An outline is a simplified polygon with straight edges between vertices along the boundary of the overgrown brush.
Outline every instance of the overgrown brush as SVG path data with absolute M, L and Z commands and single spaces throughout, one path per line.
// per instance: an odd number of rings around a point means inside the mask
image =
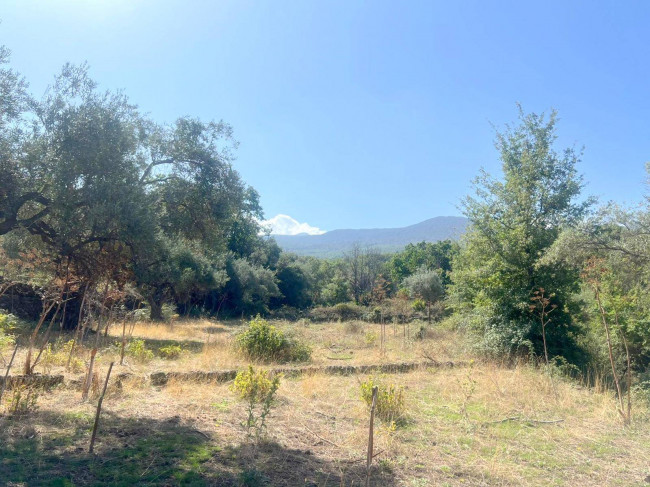
M 79 358 L 72 355 L 72 350 L 74 346 L 74 340 L 64 341 L 58 340 L 53 344 L 49 343 L 45 348 L 40 363 L 45 372 L 49 373 L 54 366 L 59 366 L 68 367 L 68 360 L 70 360 L 69 369 L 74 372 L 80 372 L 84 370 L 85 366 L 84 361 Z
M 257 439 L 259 439 L 266 429 L 266 420 L 270 413 L 274 402 L 275 396 L 280 384 L 280 376 L 276 375 L 270 378 L 268 372 L 264 370 L 256 370 L 251 366 L 246 370 L 238 373 L 231 388 L 239 397 L 247 402 L 247 419 L 243 424 L 249 437 L 253 436 L 253 430 Z
M 258 316 L 250 321 L 248 328 L 237 337 L 237 345 L 250 359 L 265 362 L 276 362 L 280 363 L 308 361 L 311 356 L 311 351 L 310 347 L 293 338 L 287 336 L 286 334 Z
M 372 402 L 373 389 L 376 385 L 378 389 L 375 409 L 375 413 L 381 420 L 390 425 L 394 426 L 403 421 L 405 417 L 405 406 L 404 387 L 392 384 L 385 384 L 373 378 L 370 378 L 361 383 L 361 397 L 370 409 Z

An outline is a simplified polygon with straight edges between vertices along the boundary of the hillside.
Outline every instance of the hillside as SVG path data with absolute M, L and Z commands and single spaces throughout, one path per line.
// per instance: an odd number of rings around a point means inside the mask
M 310 235 L 302 234 L 293 236 L 277 235 L 273 236 L 283 250 L 301 255 L 321 257 L 339 257 L 356 243 L 364 247 L 371 247 L 384 252 L 390 252 L 399 251 L 408 244 L 424 241 L 433 242 L 448 239 L 457 239 L 465 232 L 468 222 L 467 218 L 452 216 L 438 216 L 410 226 L 397 228 L 359 229 L 343 229 L 330 231 L 320 235 Z

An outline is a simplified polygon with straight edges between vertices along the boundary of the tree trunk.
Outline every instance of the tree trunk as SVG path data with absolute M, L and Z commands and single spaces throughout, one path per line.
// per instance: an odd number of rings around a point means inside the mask
M 162 298 L 162 293 L 157 290 L 153 294 L 148 297 L 148 303 L 150 307 L 150 319 L 153 321 L 163 321 L 162 306 L 163 299 Z

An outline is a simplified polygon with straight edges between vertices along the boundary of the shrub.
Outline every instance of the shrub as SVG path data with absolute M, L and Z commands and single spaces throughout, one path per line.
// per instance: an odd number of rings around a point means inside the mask
M 412 304 L 412 306 L 413 310 L 417 312 L 421 312 L 426 310 L 426 303 L 424 300 L 420 299 L 415 299 Z
M 370 331 L 365 334 L 365 341 L 368 346 L 371 346 L 375 344 L 378 338 L 378 334 L 374 331 Z
M 391 384 L 383 384 L 375 379 L 370 378 L 361 383 L 361 396 L 365 403 L 370 407 L 372 406 L 372 393 L 374 386 L 378 387 L 376 406 L 375 413 L 381 420 L 389 424 L 394 425 L 404 420 L 405 410 L 404 387 Z
M 132 312 L 133 320 L 137 322 L 145 322 L 150 321 L 150 309 L 146 307 L 145 308 L 141 308 L 137 309 Z
M 154 355 L 152 351 L 146 348 L 146 344 L 144 340 L 140 339 L 133 339 L 125 346 L 125 354 L 133 358 L 137 361 L 142 363 L 147 362 L 153 359 Z
M 6 349 L 13 347 L 15 343 L 15 337 L 11 333 L 17 324 L 17 319 L 14 315 L 0 311 L 0 354 Z
M 248 328 L 237 337 L 237 343 L 240 348 L 250 359 L 268 362 L 275 362 L 308 361 L 311 355 L 311 350 L 308 346 L 303 344 L 292 338 L 286 336 L 283 332 L 259 317 L 259 316 L 250 321 Z
M 58 340 L 53 344 L 48 344 L 44 350 L 41 362 L 43 369 L 47 372 L 49 372 L 53 366 L 67 366 L 69 357 L 70 359 L 70 369 L 74 372 L 80 372 L 84 370 L 85 366 L 84 361 L 79 358 L 74 356 L 70 357 L 72 349 L 74 345 L 74 340 L 70 340 L 65 342 Z
M 165 359 L 177 359 L 180 355 L 182 353 L 182 349 L 180 345 L 173 344 L 175 345 L 171 345 L 164 347 L 160 347 L 159 352 L 160 356 Z
M 231 388 L 239 397 L 247 402 L 247 420 L 242 424 L 246 429 L 248 437 L 252 436 L 252 430 L 254 430 L 256 438 L 259 438 L 264 432 L 266 428 L 266 419 L 270 413 L 274 400 L 275 396 L 280 384 L 280 376 L 276 375 L 270 379 L 268 372 L 264 370 L 260 370 L 256 371 L 251 365 L 248 370 L 239 372 Z

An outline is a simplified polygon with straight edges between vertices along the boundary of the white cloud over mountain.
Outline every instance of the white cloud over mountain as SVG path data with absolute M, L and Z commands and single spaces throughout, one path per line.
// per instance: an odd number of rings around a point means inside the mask
M 280 235 L 295 235 L 303 233 L 311 235 L 319 235 L 325 233 L 325 231 L 310 225 L 307 223 L 301 223 L 287 215 L 279 214 L 274 217 L 262 222 L 264 226 L 271 229 L 271 234 Z

